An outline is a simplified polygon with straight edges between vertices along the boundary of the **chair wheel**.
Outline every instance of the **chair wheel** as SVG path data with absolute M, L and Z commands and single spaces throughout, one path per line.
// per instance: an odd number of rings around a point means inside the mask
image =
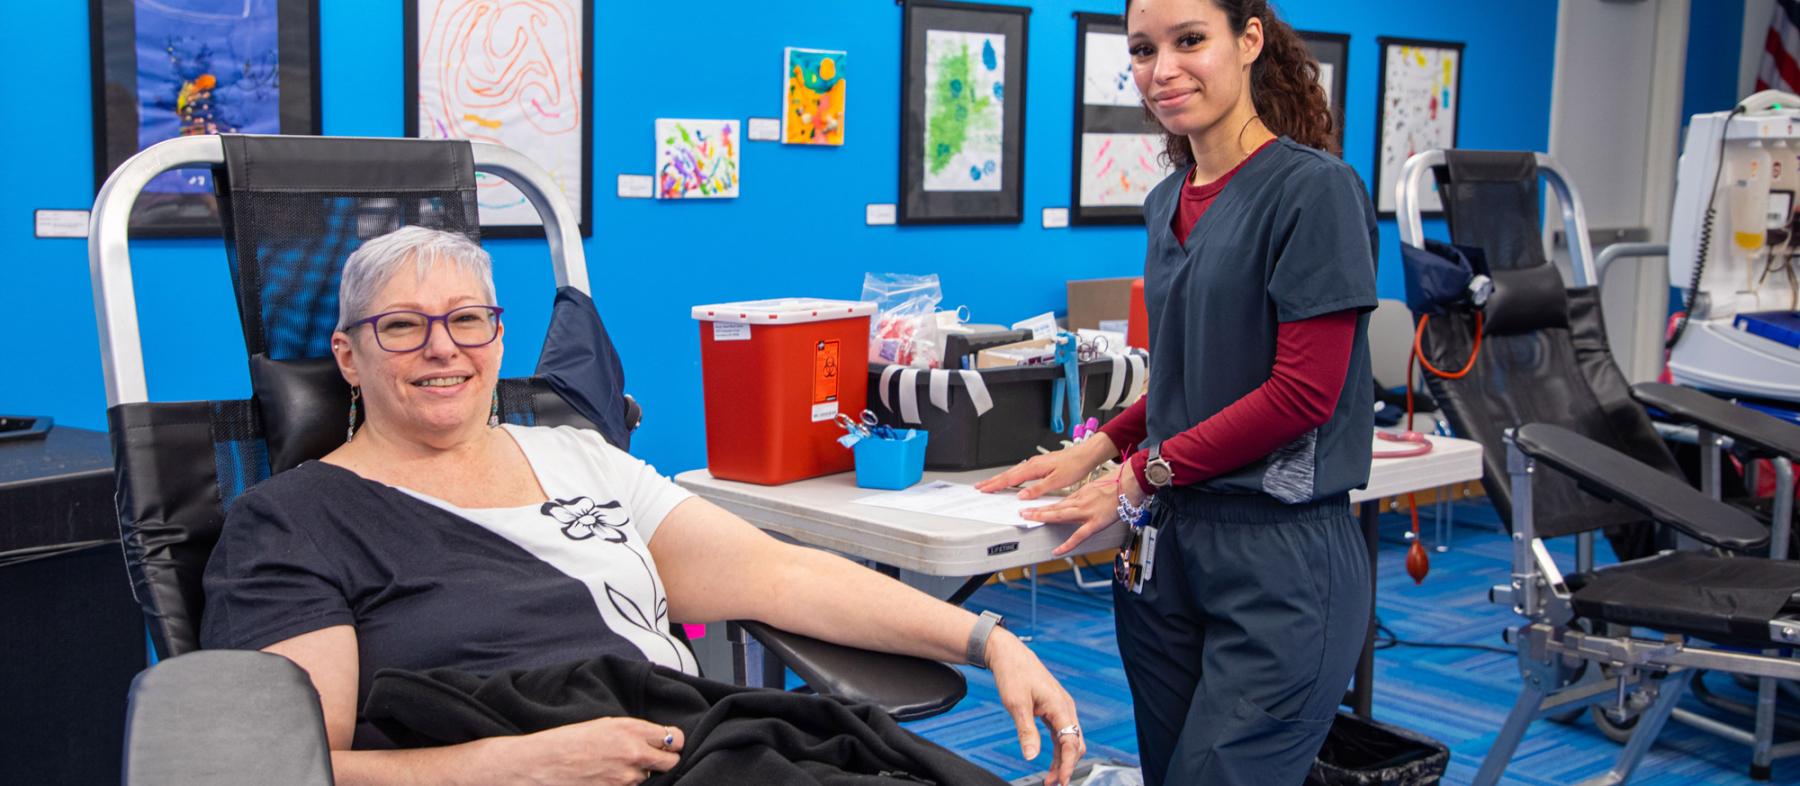
M 1752 764 L 1749 770 L 1750 778 L 1756 781 L 1767 781 L 1771 779 L 1772 775 L 1772 765 L 1767 765 L 1759 766 Z
M 1590 706 L 1590 713 L 1596 725 L 1603 735 L 1614 743 L 1623 744 L 1629 740 L 1640 718 L 1635 715 L 1627 719 L 1622 723 L 1615 720 L 1600 706 Z

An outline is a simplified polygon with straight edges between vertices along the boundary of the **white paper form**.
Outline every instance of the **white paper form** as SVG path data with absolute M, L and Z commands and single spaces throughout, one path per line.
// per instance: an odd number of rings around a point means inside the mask
M 901 491 L 881 493 L 853 500 L 859 504 L 892 509 L 1015 526 L 1025 530 L 1041 526 L 1042 522 L 1028 520 L 1020 516 L 1020 511 L 1053 503 L 1055 499 L 1020 500 L 1012 490 L 990 494 L 977 491 L 973 486 L 933 480 Z

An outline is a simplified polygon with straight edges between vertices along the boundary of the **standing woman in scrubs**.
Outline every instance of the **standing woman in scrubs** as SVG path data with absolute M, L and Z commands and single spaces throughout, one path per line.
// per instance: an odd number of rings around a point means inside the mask
M 1124 458 L 1124 470 L 1028 515 L 1041 521 L 1080 523 L 1058 555 L 1119 521 L 1140 521 L 1150 562 L 1145 580 L 1114 586 L 1118 643 L 1134 700 L 1141 762 L 1147 784 L 1300 784 L 1327 733 L 1369 630 L 1371 587 L 1366 551 L 1347 493 L 1367 483 L 1373 427 L 1367 322 L 1375 303 L 1375 213 L 1359 176 L 1333 154 L 1332 117 L 1306 45 L 1264 0 L 1127 0 L 1125 15 L 1134 78 L 1150 112 L 1167 132 L 1167 154 L 1177 170 L 1148 195 L 1145 276 L 1152 367 L 1148 394 L 1086 442 L 1021 464 L 981 484 L 989 492 L 1036 480 L 1019 495 L 1029 499 L 1080 480 L 1108 458 Z

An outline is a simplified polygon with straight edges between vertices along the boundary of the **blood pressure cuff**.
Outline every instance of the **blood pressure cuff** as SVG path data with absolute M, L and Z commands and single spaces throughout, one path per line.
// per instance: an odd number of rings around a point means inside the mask
M 1567 295 L 1561 274 L 1553 264 L 1545 263 L 1531 267 L 1492 271 L 1494 289 L 1483 309 L 1484 322 L 1483 333 L 1487 335 L 1506 335 L 1526 333 L 1548 328 L 1569 328 Z
M 1448 307 L 1466 304 L 1470 283 L 1475 275 L 1488 273 L 1486 262 L 1480 249 L 1459 246 L 1428 239 L 1424 249 L 1401 243 L 1406 305 L 1414 315 L 1442 315 Z

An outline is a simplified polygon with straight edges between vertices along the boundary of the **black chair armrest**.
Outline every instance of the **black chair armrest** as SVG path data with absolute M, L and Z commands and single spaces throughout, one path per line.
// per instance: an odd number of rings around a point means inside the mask
M 634 431 L 641 425 L 643 418 L 642 407 L 631 394 L 623 394 L 626 405 L 625 424 L 628 430 Z
M 1677 420 L 1693 423 L 1715 433 L 1731 437 L 1737 445 L 1762 454 L 1800 459 L 1800 427 L 1773 417 L 1690 388 L 1657 383 L 1642 383 L 1631 387 L 1632 396 L 1642 404 L 1661 410 Z
M 1605 500 L 1616 501 L 1710 545 L 1726 549 L 1744 551 L 1766 546 L 1770 536 L 1767 528 L 1737 508 L 1721 503 L 1618 451 L 1563 428 L 1537 422 L 1519 427 L 1514 433 L 1514 442 L 1528 456 L 1575 479 L 1582 489 Z
M 139 674 L 131 685 L 126 723 L 122 783 L 126 786 L 231 786 L 254 783 L 330 786 L 333 782 L 330 753 L 318 696 L 308 675 L 285 657 L 261 652 L 208 649 L 170 658 Z
M 934 716 L 950 709 L 966 695 L 967 683 L 961 672 L 945 663 L 922 658 L 863 650 L 811 638 L 752 621 L 737 622 L 817 693 L 875 705 L 902 722 Z

